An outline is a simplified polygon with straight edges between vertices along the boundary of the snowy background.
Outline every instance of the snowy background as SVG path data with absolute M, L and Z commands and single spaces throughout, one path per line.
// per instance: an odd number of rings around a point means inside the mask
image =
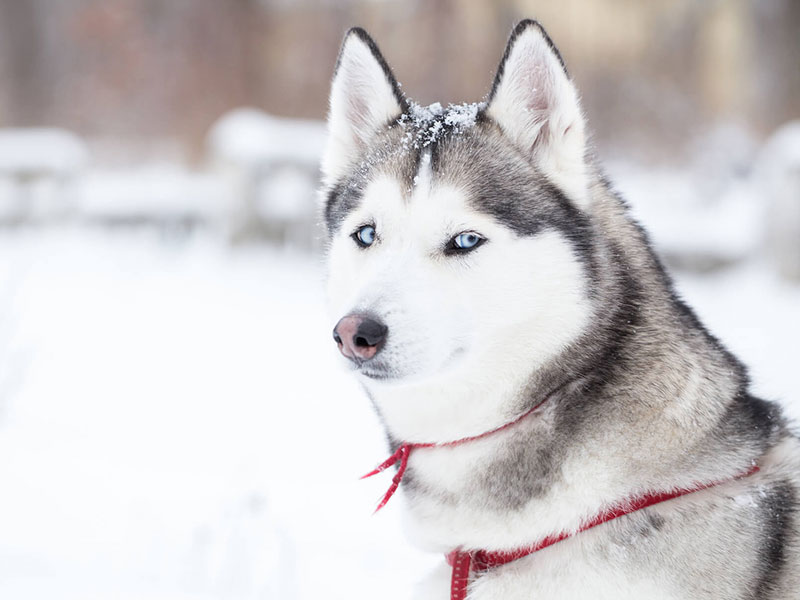
M 413 580 L 438 558 L 416 554 L 401 537 L 397 506 L 372 517 L 371 510 L 387 483 L 379 478 L 362 482 L 356 479 L 387 453 L 383 438 L 366 399 L 339 366 L 324 305 L 322 259 L 312 240 L 304 248 L 273 242 L 237 246 L 230 243 L 222 223 L 176 226 L 171 208 L 150 215 L 151 223 L 92 221 L 89 210 L 65 221 L 7 226 L 0 233 L 0 598 L 28 599 L 153 598 L 406 598 Z M 618 164 L 618 182 L 664 249 L 690 263 L 698 253 L 722 268 L 676 271 L 679 290 L 714 331 L 751 366 L 757 393 L 783 401 L 795 418 L 800 417 L 800 387 L 796 375 L 800 342 L 800 285 L 781 278 L 768 254 L 761 251 L 757 214 L 744 182 L 735 183 L 734 198 L 718 211 L 677 193 L 660 212 L 652 190 L 690 189 L 691 173 L 651 173 Z M 128 188 L 110 184 L 104 188 L 122 215 Z M 178 197 L 196 194 L 188 177 L 182 184 L 163 182 Z
M 330 334 L 335 318 L 325 313 L 322 233 L 316 215 L 317 165 L 325 128 L 320 120 L 342 22 L 413 28 L 425 41 L 427 29 L 473 11 L 499 25 L 485 38 L 469 36 L 471 46 L 489 44 L 494 64 L 512 21 L 486 7 L 504 5 L 507 15 L 546 15 L 578 66 L 605 48 L 598 32 L 593 45 L 572 44 L 599 15 L 570 0 L 564 17 L 536 2 L 463 3 L 351 2 L 338 12 L 325 3 L 223 3 L 241 12 L 228 19 L 215 17 L 223 2 L 174 3 L 165 13 L 139 11 L 140 3 L 117 0 L 96 4 L 73 0 L 51 5 L 32 2 L 0 4 L 0 28 L 15 24 L 0 41 L 0 96 L 0 598 L 12 600 L 299 599 L 408 598 L 415 579 L 442 559 L 418 553 L 403 539 L 397 504 L 371 516 L 388 480 L 357 478 L 387 456 L 383 434 L 364 395 L 342 368 Z M 800 419 L 800 127 L 790 122 L 799 95 L 772 88 L 772 99 L 790 98 L 789 109 L 772 110 L 776 123 L 757 122 L 748 111 L 703 113 L 703 128 L 671 125 L 687 144 L 635 144 L 648 122 L 596 118 L 598 147 L 611 176 L 671 267 L 679 290 L 713 332 L 750 366 L 756 393 L 782 402 L 793 419 Z M 168 48 L 174 57 L 194 45 L 164 46 L 166 39 L 195 33 L 219 50 L 220 73 L 195 72 L 187 97 L 164 93 L 142 108 L 124 76 L 112 87 L 83 87 L 88 72 L 67 61 L 72 46 L 54 44 L 61 23 L 84 44 L 125 36 L 125 73 L 158 72 Z M 309 77 L 315 88 L 294 89 L 291 79 L 251 99 L 222 67 L 239 55 L 223 44 L 264 27 L 283 46 L 293 43 L 276 31 L 314 31 L 320 46 L 299 38 L 309 49 L 302 67 L 267 44 L 250 52 L 274 71 Z M 674 17 L 714 51 L 760 3 L 717 3 L 714 14 Z M 663 100 L 672 110 L 682 102 L 664 93 L 662 73 L 645 60 L 625 69 L 641 80 L 636 106 Z M 17 89 L 42 92 L 34 75 L 46 80 L 75 79 L 52 107 L 7 95 Z M 387 57 L 429 69 L 430 47 L 421 42 L 416 58 L 387 33 Z M 607 105 L 630 110 L 584 76 L 590 118 Z M 422 97 L 459 100 L 444 78 L 417 81 Z M 141 121 L 108 121 L 116 102 Z M 174 83 L 166 76 L 141 88 L 162 92 Z M 187 11 L 194 24 L 214 22 L 217 28 L 176 26 Z M 144 12 L 161 18 L 159 30 L 141 26 Z M 471 100 L 484 92 L 488 73 L 475 67 L 480 82 Z M 183 117 L 202 123 L 201 131 L 180 129 Z M 114 63 L 94 62 L 101 73 L 118 73 Z M 654 0 L 629 15 L 669 4 Z M 657 19 L 652 27 L 680 36 Z M 611 50 L 628 43 L 620 31 Z M 786 80 L 778 70 L 760 80 Z M 263 20 L 245 18 L 256 5 Z

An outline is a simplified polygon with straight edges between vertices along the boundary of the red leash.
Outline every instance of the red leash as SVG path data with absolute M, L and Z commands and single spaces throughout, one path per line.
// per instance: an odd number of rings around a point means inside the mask
M 362 480 L 380 473 L 394 465 L 399 461 L 399 466 L 397 472 L 392 479 L 391 485 L 375 509 L 376 513 L 385 506 L 398 488 L 406 470 L 410 454 L 413 449 L 420 448 L 450 447 L 473 441 L 490 436 L 513 426 L 535 411 L 545 403 L 555 392 L 553 392 L 541 402 L 515 419 L 487 432 L 473 436 L 467 437 L 452 441 L 436 443 L 432 442 L 426 443 L 404 443 L 386 460 L 370 472 L 362 476 Z
M 686 495 L 750 476 L 759 471 L 759 467 L 755 463 L 749 470 L 732 478 L 665 492 L 653 492 L 616 504 L 595 516 L 573 532 L 563 532 L 550 535 L 529 546 L 508 551 L 465 550 L 457 549 L 446 555 L 447 562 L 452 567 L 451 588 L 451 600 L 465 600 L 471 573 L 478 573 L 510 563 L 602 524 L 651 506 Z M 420 448 L 450 447 L 487 437 L 513 426 L 543 405 L 555 392 L 544 400 L 512 421 L 485 433 L 448 442 L 434 443 L 402 443 L 391 456 L 372 471 L 363 476 L 362 480 L 382 472 L 399 462 L 398 469 L 389 488 L 377 506 L 375 512 L 384 507 L 399 487 L 407 467 L 410 454 L 413 449 Z
M 602 524 L 651 506 L 726 483 L 748 477 L 759 471 L 759 467 L 754 464 L 749 470 L 730 479 L 700 484 L 687 488 L 680 488 L 672 491 L 648 493 L 640 497 L 620 503 L 595 516 L 574 532 L 553 534 L 529 546 L 509 551 L 491 551 L 481 550 L 465 551 L 458 549 L 446 555 L 447 563 L 453 567 L 451 582 L 451 600 L 465 600 L 470 574 L 483 572 L 506 564 L 529 555 Z

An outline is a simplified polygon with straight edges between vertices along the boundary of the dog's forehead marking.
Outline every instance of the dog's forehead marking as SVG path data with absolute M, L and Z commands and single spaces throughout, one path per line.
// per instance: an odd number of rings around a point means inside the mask
M 419 159 L 417 172 L 414 176 L 412 186 L 412 196 L 426 195 L 430 194 L 432 179 L 431 154 L 431 150 L 423 150 Z
M 404 220 L 402 205 L 412 209 L 409 214 L 425 217 L 425 224 L 454 227 L 461 223 L 471 227 L 487 220 L 504 224 L 518 235 L 531 236 L 546 228 L 559 230 L 571 239 L 586 240 L 586 236 L 575 235 L 577 229 L 587 230 L 586 218 L 575 210 L 562 192 L 533 167 L 503 136 L 492 121 L 485 118 L 482 105 L 474 104 L 443 107 L 437 103 L 424 108 L 411 102 L 408 110 L 378 136 L 349 177 L 331 197 L 326 215 L 330 231 L 336 231 L 344 221 L 356 226 L 355 220 L 378 219 L 390 227 Z M 579 243 L 575 248 L 579 254 L 586 255 L 586 249 Z
M 369 221 L 374 223 L 382 242 L 391 246 L 408 244 L 415 240 L 426 253 L 439 248 L 447 238 L 464 230 L 478 230 L 486 232 L 497 224 L 490 214 L 476 210 L 469 198 L 469 192 L 464 188 L 436 178 L 424 153 L 420 162 L 420 169 L 410 190 L 406 182 L 388 174 L 377 175 L 365 188 L 360 206 L 348 216 L 346 226 L 349 230 Z
M 391 177 L 401 182 L 406 199 L 410 201 L 412 195 L 426 195 L 414 193 L 419 187 L 428 189 L 436 175 L 435 163 L 439 145 L 444 140 L 469 132 L 481 119 L 484 103 L 477 103 L 442 106 L 439 102 L 426 107 L 411 102 L 408 109 L 374 139 L 371 145 L 352 167 L 350 174 L 333 185 L 327 192 L 324 215 L 330 233 L 335 233 L 352 212 L 357 212 L 372 181 L 385 177 Z
M 377 174 L 365 187 L 360 208 L 352 213 L 350 220 L 359 221 L 369 218 L 375 218 L 380 225 L 394 227 L 402 220 L 414 217 L 421 219 L 415 222 L 414 228 L 420 229 L 431 222 L 430 218 L 434 217 L 440 221 L 474 212 L 471 208 L 465 192 L 457 187 L 446 182 L 435 180 L 430 164 L 430 153 L 424 153 L 421 157 L 419 169 L 410 188 L 407 183 L 396 176 L 388 173 Z

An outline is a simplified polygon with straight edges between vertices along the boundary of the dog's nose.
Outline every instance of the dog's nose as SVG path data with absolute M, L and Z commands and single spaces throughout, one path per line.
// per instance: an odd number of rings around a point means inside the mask
M 333 337 L 343 355 L 351 360 L 358 361 L 368 360 L 374 357 L 383 345 L 389 328 L 384 324 L 367 315 L 359 314 L 352 314 L 344 317 L 338 322 L 333 331 Z

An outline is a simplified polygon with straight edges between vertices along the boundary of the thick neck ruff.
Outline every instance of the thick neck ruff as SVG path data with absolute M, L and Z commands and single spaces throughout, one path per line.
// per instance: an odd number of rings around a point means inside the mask
M 465 600 L 471 573 L 477 574 L 501 566 L 539 551 L 602 524 L 651 506 L 752 475 L 760 470 L 754 462 L 748 470 L 728 479 L 696 484 L 685 488 L 674 488 L 668 491 L 650 492 L 615 503 L 581 524 L 576 530 L 556 532 L 527 546 L 505 551 L 470 550 L 457 548 L 446 555 L 447 562 L 452 568 L 450 600 Z M 362 477 L 367 478 L 382 472 L 399 462 L 398 470 L 392 479 L 391 485 L 380 501 L 375 512 L 384 507 L 399 487 L 406 470 L 411 451 L 417 448 L 439 448 L 456 446 L 478 440 L 496 434 L 513 426 L 540 408 L 554 394 L 550 394 L 543 401 L 513 420 L 490 431 L 477 435 L 447 442 L 415 443 L 402 443 L 390 457 L 373 470 Z

